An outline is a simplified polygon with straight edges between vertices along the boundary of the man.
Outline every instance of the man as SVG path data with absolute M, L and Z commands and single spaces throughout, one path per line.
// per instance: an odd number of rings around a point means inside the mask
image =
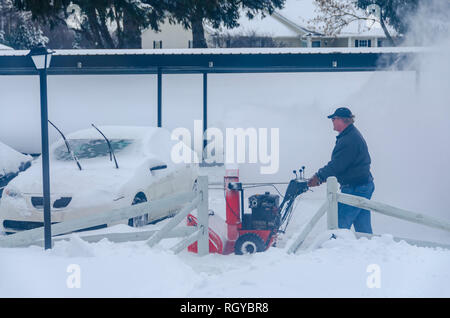
M 340 132 L 336 139 L 336 144 L 333 150 L 330 162 L 318 171 L 308 182 L 308 187 L 313 187 L 318 186 L 331 176 L 335 176 L 340 184 L 341 192 L 344 193 L 363 197 L 370 199 L 374 190 L 373 178 L 370 169 L 371 160 L 366 142 L 360 132 L 354 125 L 354 116 L 348 108 L 342 107 L 337 109 L 333 114 L 327 117 L 332 119 L 334 130 Z M 340 203 L 338 203 L 338 224 L 339 228 L 343 228 L 350 229 L 353 223 L 356 232 L 368 233 L 372 233 L 371 220 L 369 211 Z

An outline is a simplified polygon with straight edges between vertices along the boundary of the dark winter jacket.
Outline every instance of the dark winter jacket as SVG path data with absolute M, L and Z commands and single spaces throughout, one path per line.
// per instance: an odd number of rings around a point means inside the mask
M 331 176 L 335 176 L 340 184 L 354 186 L 368 183 L 373 180 L 370 170 L 371 159 L 369 154 L 367 145 L 363 137 L 357 128 L 352 123 L 336 137 L 336 144 L 333 150 L 330 163 L 318 170 L 317 175 L 322 182 L 326 181 L 327 178 Z

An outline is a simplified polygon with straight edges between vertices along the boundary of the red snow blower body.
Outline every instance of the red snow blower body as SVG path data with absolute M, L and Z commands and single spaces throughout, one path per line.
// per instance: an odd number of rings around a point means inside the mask
M 298 195 L 308 190 L 307 181 L 301 177 L 297 177 L 289 182 L 285 195 L 281 204 L 279 204 L 280 196 L 268 193 L 251 195 L 248 199 L 248 206 L 251 212 L 245 214 L 244 203 L 244 187 L 239 181 L 238 170 L 227 170 L 224 182 L 226 209 L 226 221 L 215 215 L 209 215 L 209 249 L 210 253 L 228 254 L 234 253 L 239 255 L 248 254 L 265 251 L 276 242 L 278 233 L 284 233 L 292 215 L 293 204 Z M 196 220 L 194 216 L 188 215 L 188 225 L 196 225 Z M 197 252 L 197 242 L 187 247 L 190 252 Z

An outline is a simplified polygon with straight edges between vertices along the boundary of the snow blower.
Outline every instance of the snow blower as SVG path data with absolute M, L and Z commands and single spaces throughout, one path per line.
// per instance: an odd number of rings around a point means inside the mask
M 248 198 L 248 206 L 251 212 L 246 214 L 244 207 L 244 191 L 246 187 L 239 180 L 238 170 L 228 170 L 224 178 L 224 185 L 226 208 L 226 221 L 216 215 L 210 213 L 209 220 L 209 253 L 229 254 L 234 253 L 240 255 L 265 251 L 276 242 L 277 234 L 285 232 L 291 218 L 295 199 L 301 194 L 308 190 L 307 181 L 304 177 L 304 166 L 299 171 L 299 176 L 294 169 L 295 178 L 290 181 L 287 188 L 281 204 L 279 203 L 280 196 L 267 192 L 253 195 Z M 194 226 L 198 223 L 194 216 L 188 215 L 188 225 Z M 275 186 L 272 182 L 261 184 L 247 184 L 247 188 L 259 186 Z M 197 252 L 197 242 L 187 247 L 190 252 Z

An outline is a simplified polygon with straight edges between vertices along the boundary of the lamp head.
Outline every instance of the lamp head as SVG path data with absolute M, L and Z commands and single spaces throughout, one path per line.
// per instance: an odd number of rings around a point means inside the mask
M 31 49 L 27 56 L 31 57 L 36 68 L 36 69 L 40 70 L 48 68 L 50 65 L 51 58 L 54 51 L 51 50 L 47 48 L 44 45 L 40 44 L 38 46 Z

